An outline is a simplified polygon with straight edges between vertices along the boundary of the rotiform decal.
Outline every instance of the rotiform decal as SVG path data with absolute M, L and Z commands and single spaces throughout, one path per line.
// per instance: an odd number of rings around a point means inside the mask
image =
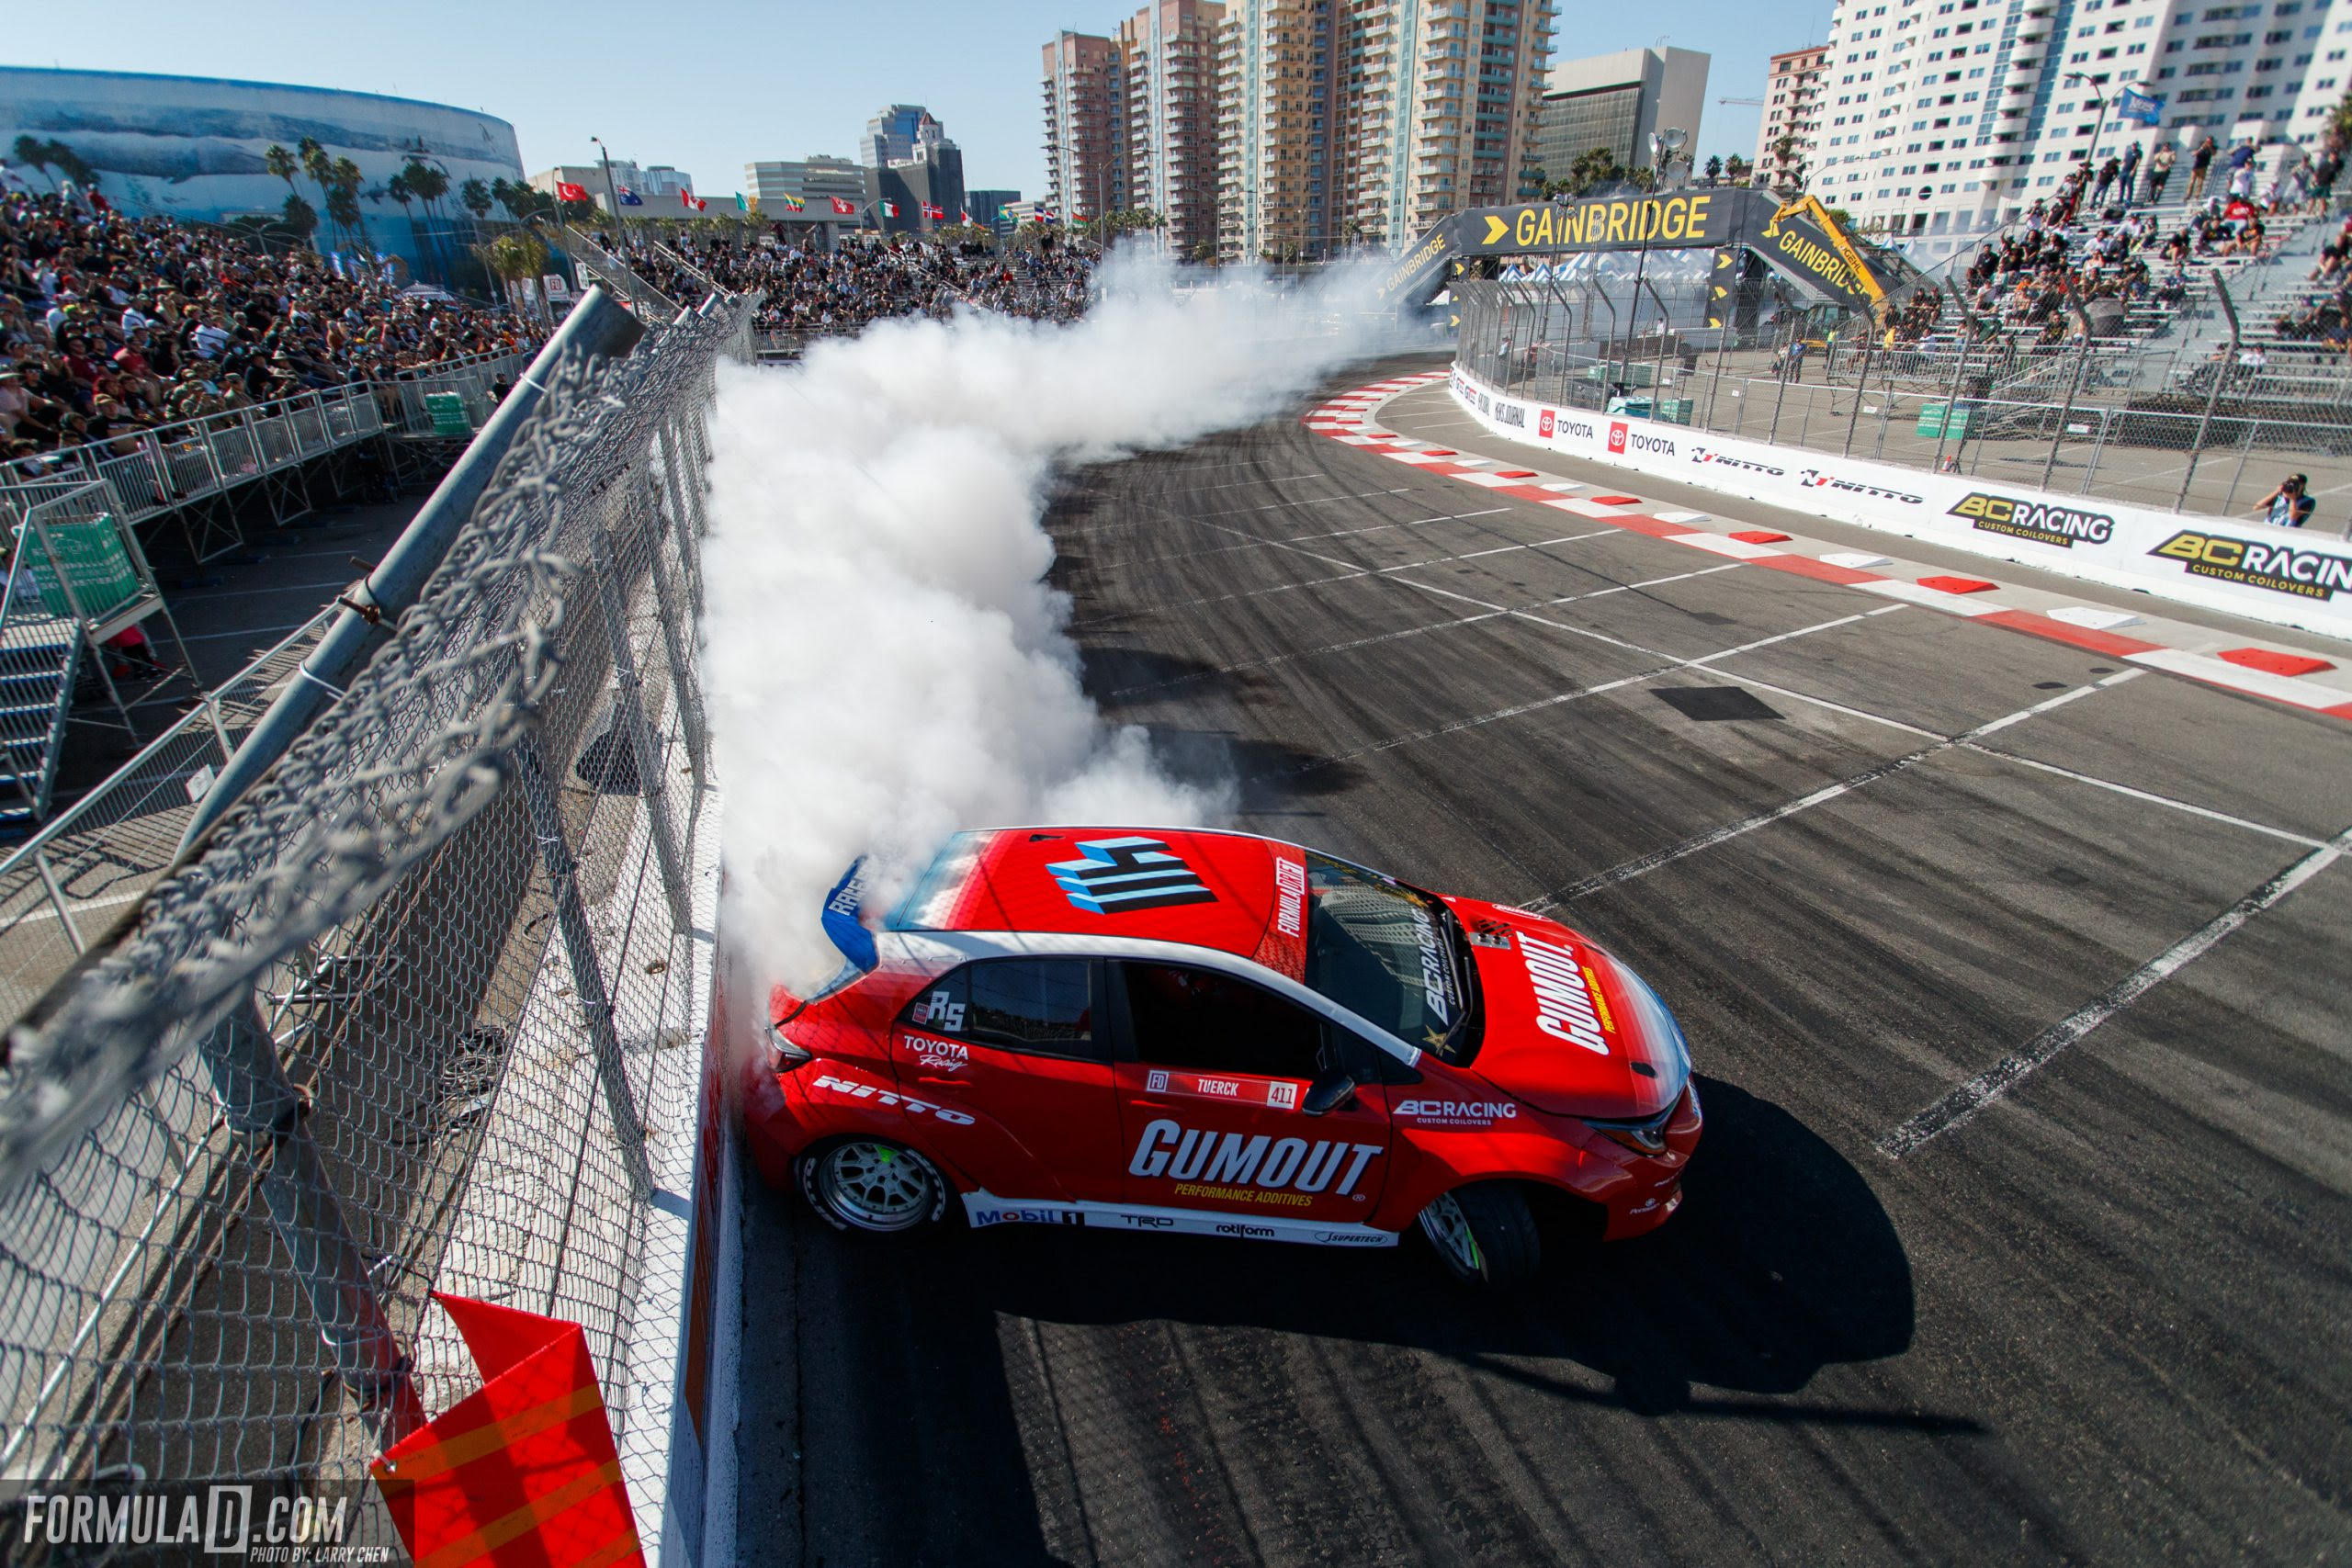
M 2113 518 L 2105 514 L 2035 502 L 1984 492 L 1971 492 L 1947 513 L 1971 520 L 1973 528 L 2069 549 L 2078 541 L 2097 545 L 2109 543 L 2115 525 Z
M 2180 561 L 2189 573 L 2302 597 L 2329 601 L 2337 590 L 2352 590 L 2352 558 L 2295 544 L 2272 544 L 2182 530 L 2149 554 Z
M 1523 931 L 1520 933 L 1520 948 L 1537 1003 L 1537 1027 L 1553 1037 L 1603 1055 L 1610 1055 L 1599 1010 L 1600 998 L 1589 970 L 1584 968 L 1569 947 L 1540 940 Z
M 1809 468 L 1801 470 L 1798 477 L 1801 483 L 1812 488 L 1828 488 L 1879 499 L 1894 500 L 1908 504 L 1922 504 L 1925 497 L 1841 479 L 1821 470 Z
M 1109 915 L 1216 901 L 1215 895 L 1202 884 L 1191 867 L 1164 842 L 1140 835 L 1077 843 L 1085 859 L 1049 863 L 1047 868 L 1073 907 L 1094 914 Z

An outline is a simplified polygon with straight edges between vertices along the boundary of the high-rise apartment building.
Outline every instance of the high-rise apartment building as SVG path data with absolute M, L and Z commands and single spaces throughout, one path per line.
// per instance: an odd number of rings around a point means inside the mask
M 1521 194 L 1555 0 L 1157 0 L 1107 39 L 1064 32 L 1045 48 L 1046 137 L 1051 202 L 1064 217 L 1089 217 L 1122 207 L 1148 207 L 1168 218 L 1168 243 L 1183 254 L 1213 244 L 1222 260 L 1324 257 L 1351 245 L 1400 246 L 1442 217 L 1463 207 L 1507 202 Z
M 2224 146 L 2244 140 L 2266 148 L 2264 164 L 2317 141 L 2346 85 L 2352 19 L 2343 0 L 2248 0 L 2221 6 L 2188 0 L 1838 0 L 1814 116 L 1820 129 L 1810 189 L 1926 261 L 1951 254 L 2049 194 L 2072 165 L 2170 141 L 2186 150 L 2209 134 Z M 2116 110 L 2127 85 L 2154 99 L 2154 125 L 2121 118 Z M 2170 193 L 2177 199 L 2186 186 L 2186 172 L 2175 175 Z
M 1218 37 L 1221 257 L 1322 256 L 1356 243 L 1396 249 L 1454 209 L 1513 200 L 1521 191 L 1556 0 L 1231 0 Z
M 1670 127 L 1685 131 L 1685 152 L 1698 144 L 1711 57 L 1702 52 L 1659 46 L 1554 63 L 1537 108 L 1536 128 L 1528 164 L 1552 179 L 1565 178 L 1579 155 L 1604 147 L 1625 167 L 1652 164 L 1651 135 Z
M 1813 166 L 1819 126 L 1817 111 L 1829 53 L 1826 46 L 1810 45 L 1803 49 L 1773 54 L 1770 61 L 1763 116 L 1753 162 L 1755 184 L 1773 189 L 1799 189 L 1804 186 L 1807 171 Z
M 1116 46 L 1109 38 L 1062 31 L 1044 48 L 1044 124 L 1047 187 L 1044 207 L 1066 222 L 1095 218 L 1125 205 L 1126 172 L 1122 155 L 1125 93 Z
M 1119 26 L 1113 38 L 1125 111 L 1118 137 L 1125 167 L 1122 206 L 1148 209 L 1166 219 L 1162 241 L 1177 255 L 1193 258 L 1215 244 L 1216 233 L 1217 158 L 1215 35 L 1226 7 L 1210 0 L 1156 0 Z

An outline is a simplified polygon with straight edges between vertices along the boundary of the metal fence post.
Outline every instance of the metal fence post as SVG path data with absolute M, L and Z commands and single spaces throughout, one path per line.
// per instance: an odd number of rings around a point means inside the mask
M 2175 513 L 2184 510 L 2198 462 L 2206 440 L 2222 384 L 2237 364 L 2242 341 L 2239 321 L 2224 282 L 2216 272 L 2212 280 L 2215 296 L 2222 310 L 2230 335 L 2230 346 L 2225 359 L 2215 367 L 2207 401 L 2191 444 L 2179 492 L 2176 499 Z
M 1962 321 L 1961 335 L 1951 381 L 1938 430 L 1938 443 L 1930 472 L 1943 472 L 1943 446 L 1958 412 L 1958 405 L 1969 355 L 1975 338 L 1975 322 L 1958 289 L 1953 287 L 1951 293 Z M 1955 453 L 1955 468 L 1958 460 Z
M 68 941 L 77 955 L 87 952 L 87 944 L 79 931 L 62 890 L 43 852 L 37 849 L 32 857 L 37 873 Z
M 2090 321 L 2069 285 L 2065 290 L 2065 299 L 2082 334 L 2082 346 L 2076 357 L 2067 396 L 2060 415 L 2041 483 L 2043 489 L 2049 488 L 2059 452 L 2080 390 L 2092 344 Z
M 557 792 L 545 766 L 537 736 L 526 736 L 514 749 L 513 765 L 552 893 L 573 986 L 615 1132 L 634 1196 L 641 1201 L 653 1190 L 642 1122 L 636 1109 L 614 1020 L 615 1014 L 577 882 L 576 864 L 567 841 Z
M 410 1365 L 377 1295 L 366 1256 L 351 1233 L 334 1186 L 305 1122 L 308 1100 L 284 1075 L 276 1041 L 263 1021 L 255 997 L 249 990 L 223 1021 L 206 1034 L 198 1048 L 227 1122 L 251 1153 L 264 1203 L 342 1379 L 367 1410 L 389 1414 L 395 1436 L 423 1423 L 421 1404 L 410 1377 Z
M 627 613 L 627 599 L 620 588 L 621 556 L 608 520 L 601 523 L 593 570 L 598 583 L 617 687 L 614 724 L 626 733 L 637 771 L 639 795 L 645 803 L 650 838 L 674 924 L 681 930 L 691 929 L 691 899 L 668 807 L 664 761 L 643 709 L 643 682 L 635 656 Z M 658 550 L 658 537 L 650 537 L 646 543 Z
M 687 653 L 695 609 L 678 599 L 678 592 L 663 568 L 661 533 L 656 529 L 650 538 L 649 570 L 671 675 L 671 686 L 678 700 L 690 768 L 698 802 L 707 786 L 707 728 L 699 691 Z M 662 513 L 659 501 L 648 486 L 648 502 L 658 518 Z M 689 562 L 680 568 L 691 581 L 693 567 Z
M 1850 457 L 1862 400 L 1867 391 L 1867 382 L 1876 347 L 1874 332 L 1866 336 L 1849 412 L 1849 425 L 1841 456 Z

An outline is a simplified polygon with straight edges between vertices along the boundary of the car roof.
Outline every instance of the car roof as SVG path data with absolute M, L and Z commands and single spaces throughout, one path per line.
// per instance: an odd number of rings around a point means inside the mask
M 990 829 L 959 834 L 948 844 L 888 919 L 888 928 L 899 931 L 1046 932 L 1169 942 L 1221 951 L 1295 974 L 1303 970 L 1306 886 L 1303 853 L 1296 847 L 1251 835 L 1189 829 L 1057 826 Z

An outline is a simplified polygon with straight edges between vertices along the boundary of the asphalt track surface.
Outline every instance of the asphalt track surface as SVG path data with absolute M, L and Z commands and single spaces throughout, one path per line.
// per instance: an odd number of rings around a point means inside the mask
M 1418 1243 L 1380 1254 L 1009 1227 L 894 1246 L 844 1241 L 755 1184 L 747 1202 L 741 1546 L 748 1563 L 1191 1562 L 2344 1562 L 2352 1550 L 2352 1042 L 2346 996 L 2352 779 L 2346 726 L 1832 585 L 1763 571 L 1468 487 L 1315 436 L 1292 418 L 1072 476 L 1049 519 L 1091 688 L 1114 721 L 1146 725 L 1179 767 L 1238 781 L 1240 827 L 1322 845 L 1430 886 L 1553 908 L 1650 976 L 1692 1039 L 1708 1123 L 1679 1215 L 1647 1239 L 1554 1254 L 1536 1290 L 1495 1301 L 1453 1288 Z M 1479 451 L 1439 389 L 1390 404 L 1387 423 Z

